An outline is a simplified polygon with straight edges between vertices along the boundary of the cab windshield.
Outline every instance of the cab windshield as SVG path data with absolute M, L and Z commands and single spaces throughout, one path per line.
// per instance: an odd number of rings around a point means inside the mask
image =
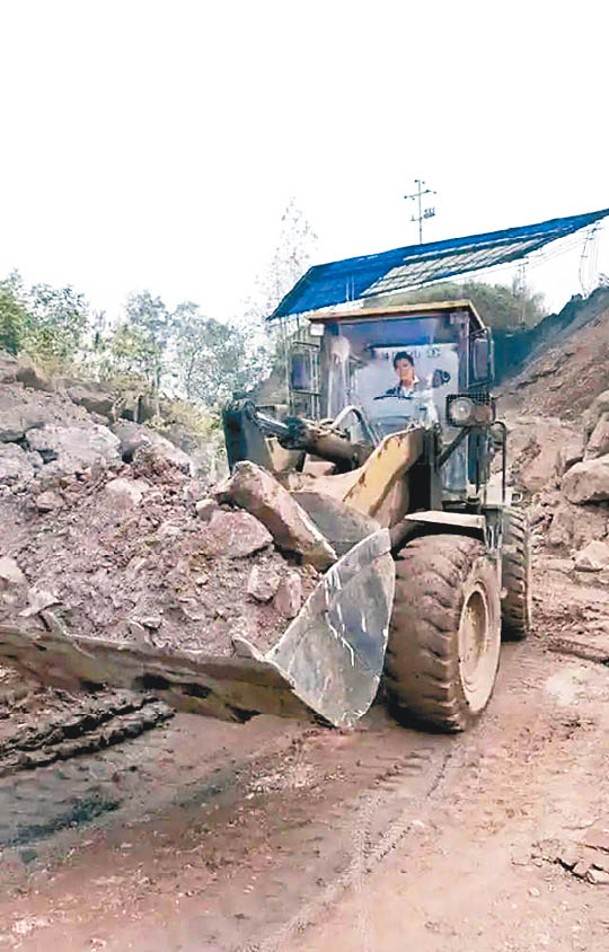
M 360 407 L 382 435 L 404 429 L 410 421 L 443 422 L 447 395 L 459 390 L 459 357 L 458 330 L 448 318 L 427 317 L 347 321 L 327 325 L 322 348 L 327 368 L 328 392 L 327 396 L 328 416 L 334 418 L 343 407 L 353 404 Z

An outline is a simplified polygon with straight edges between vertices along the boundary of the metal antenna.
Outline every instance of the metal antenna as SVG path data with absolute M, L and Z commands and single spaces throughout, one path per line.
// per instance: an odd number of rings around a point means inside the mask
M 411 221 L 418 222 L 419 230 L 419 243 L 423 244 L 423 221 L 431 218 L 435 216 L 436 212 L 434 207 L 430 207 L 425 209 L 422 208 L 422 197 L 429 194 L 434 195 L 438 193 L 430 188 L 425 188 L 426 183 L 424 180 L 414 179 L 418 189 L 415 193 L 403 196 L 406 200 L 411 199 L 418 202 L 418 215 L 411 216 Z

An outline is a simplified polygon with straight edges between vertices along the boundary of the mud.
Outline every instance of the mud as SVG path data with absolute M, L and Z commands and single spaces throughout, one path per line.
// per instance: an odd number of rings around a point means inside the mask
M 13 711 L 0 734 L 0 777 L 64 760 L 83 754 L 89 754 L 132 738 L 170 719 L 174 713 L 169 707 L 153 697 L 135 694 L 106 692 L 97 698 L 77 698 L 65 696 L 64 691 L 49 692 L 51 704 L 21 716 L 18 709 Z
M 476 730 L 458 737 L 427 735 L 396 726 L 379 702 L 355 731 L 343 732 L 261 717 L 241 727 L 182 715 L 129 743 L 0 779 L 0 936 L 4 946 L 31 952 L 79 952 L 86 949 L 144 952 L 270 952 L 274 950 L 353 952 L 414 948 L 429 952 L 522 952 L 549 947 L 564 952 L 605 948 L 608 924 L 602 870 L 591 864 L 592 879 L 579 878 L 567 864 L 609 822 L 606 732 L 609 728 L 609 673 L 606 666 L 547 649 L 567 633 L 594 646 L 603 635 L 595 626 L 607 608 L 607 591 L 601 586 L 578 584 L 563 568 L 540 559 L 536 570 L 537 612 L 534 638 L 519 645 L 506 646 L 494 699 Z

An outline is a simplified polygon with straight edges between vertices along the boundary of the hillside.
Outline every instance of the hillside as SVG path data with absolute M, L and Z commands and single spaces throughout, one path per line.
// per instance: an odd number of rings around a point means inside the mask
M 574 299 L 559 314 L 548 317 L 531 331 L 498 341 L 499 370 L 502 375 L 510 374 L 503 387 L 503 407 L 522 412 L 559 417 L 564 421 L 577 423 L 583 413 L 598 395 L 609 388 L 609 291 L 601 288 L 586 301 Z

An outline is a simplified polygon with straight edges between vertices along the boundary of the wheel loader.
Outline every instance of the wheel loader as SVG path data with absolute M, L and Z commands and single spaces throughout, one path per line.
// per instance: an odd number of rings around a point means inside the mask
M 357 555 L 360 564 L 334 613 L 345 618 L 343 634 L 349 644 L 341 660 L 343 708 L 333 723 L 344 723 L 349 680 L 358 681 L 346 720 L 353 721 L 358 714 L 356 697 L 366 710 L 379 683 L 372 678 L 367 695 L 358 680 L 362 670 L 382 672 L 384 692 L 396 717 L 452 732 L 467 729 L 488 705 L 495 683 L 502 639 L 519 640 L 527 636 L 531 623 L 530 541 L 526 514 L 514 504 L 506 479 L 507 427 L 497 420 L 491 389 L 494 374 L 492 335 L 470 301 L 343 309 L 310 318 L 311 340 L 293 346 L 290 363 L 290 405 L 317 409 L 318 420 L 276 413 L 272 417 L 246 401 L 234 403 L 223 414 L 230 468 L 248 460 L 273 472 L 301 504 L 350 566 Z M 320 691 L 326 671 L 322 663 L 309 704 L 327 717 Z M 401 386 L 398 374 L 402 363 L 410 364 L 411 389 Z M 385 608 L 373 631 L 368 624 L 372 602 Z
M 226 498 L 250 510 L 272 530 L 284 498 L 323 541 L 333 556 L 311 595 L 271 649 L 262 654 L 240 637 L 232 657 L 73 637 L 57 626 L 35 636 L 17 631 L 6 633 L 3 654 L 31 673 L 44 668 L 45 679 L 66 687 L 94 690 L 105 684 L 154 692 L 179 709 L 242 721 L 256 713 L 315 718 L 335 726 L 353 726 L 381 691 L 398 719 L 450 732 L 465 730 L 479 717 L 492 697 L 502 639 L 524 639 L 531 625 L 530 554 L 527 522 L 506 484 L 506 427 L 498 421 L 492 392 L 493 352 L 491 333 L 469 301 L 378 307 L 342 306 L 311 315 L 306 336 L 295 334 L 286 355 L 289 395 L 287 404 L 259 407 L 250 399 L 236 399 L 224 410 L 223 419 L 233 495 Z

